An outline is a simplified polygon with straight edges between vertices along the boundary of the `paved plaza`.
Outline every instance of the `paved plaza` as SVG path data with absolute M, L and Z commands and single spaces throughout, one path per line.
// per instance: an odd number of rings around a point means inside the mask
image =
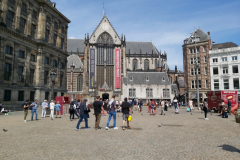
M 62 116 L 62 118 L 55 118 L 52 122 L 49 117 L 41 118 L 41 112 L 39 109 L 39 121 L 30 121 L 30 110 L 27 118 L 28 122 L 23 122 L 23 112 L 12 112 L 12 115 L 7 116 L 3 115 L 0 116 L 0 130 L 1 159 L 11 160 L 15 159 L 20 160 L 32 160 L 36 159 L 40 160 L 59 159 L 65 160 L 69 159 L 73 160 L 78 159 L 93 159 L 110 160 L 123 159 L 130 160 L 135 159 L 139 160 L 156 159 L 177 159 L 181 160 L 208 159 L 229 159 L 240 159 L 240 126 L 236 123 L 233 114 L 227 119 L 220 118 L 216 113 L 208 114 L 209 120 L 204 120 L 204 114 L 197 110 L 193 111 L 192 115 L 183 108 L 180 109 L 180 114 L 174 114 L 174 109 L 169 109 L 165 115 L 159 115 L 160 110 L 158 107 L 158 114 L 154 116 L 150 116 L 147 112 L 147 107 L 145 107 L 142 115 L 137 112 L 133 113 L 133 120 L 130 124 L 132 129 L 123 131 L 121 128 L 122 124 L 121 112 L 117 114 L 117 122 L 118 130 L 111 129 L 106 131 L 105 128 L 108 116 L 102 116 L 100 124 L 102 130 L 94 130 L 94 122 L 95 118 L 92 112 L 90 114 L 89 125 L 92 129 L 86 130 L 82 127 L 80 131 L 75 131 L 77 119 L 70 121 L 68 116 Z M 157 126 L 162 122 L 162 127 Z M 82 122 L 80 127 L 85 126 Z M 3 129 L 9 130 L 5 133 Z M 109 125 L 112 126 L 112 120 Z

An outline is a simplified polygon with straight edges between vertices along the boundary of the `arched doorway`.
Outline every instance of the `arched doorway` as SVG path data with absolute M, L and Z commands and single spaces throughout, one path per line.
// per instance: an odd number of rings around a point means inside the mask
M 102 99 L 104 102 L 105 98 L 107 100 L 108 99 L 109 101 L 109 94 L 107 93 L 103 93 L 102 95 Z

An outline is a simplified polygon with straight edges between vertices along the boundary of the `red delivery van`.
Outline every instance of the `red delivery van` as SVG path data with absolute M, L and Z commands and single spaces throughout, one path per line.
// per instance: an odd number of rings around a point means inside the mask
M 221 101 L 221 99 L 223 99 L 225 104 L 227 105 L 228 103 L 228 99 L 232 100 L 231 101 L 231 105 L 232 107 L 236 105 L 238 102 L 238 95 L 237 91 L 231 91 L 225 90 L 227 91 L 209 91 L 207 92 L 208 102 L 208 108 L 211 110 L 216 110 L 220 111 L 220 107 L 218 105 Z

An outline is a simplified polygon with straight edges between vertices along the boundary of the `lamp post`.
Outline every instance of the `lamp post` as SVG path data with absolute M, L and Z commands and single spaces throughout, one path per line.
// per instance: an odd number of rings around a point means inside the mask
M 196 42 L 196 38 L 200 38 L 196 36 L 196 31 L 194 31 L 194 37 L 195 49 L 195 53 L 196 57 L 195 64 L 196 77 L 197 87 L 197 106 L 199 109 L 199 85 L 198 76 L 198 72 L 199 66 L 197 57 Z
M 51 100 L 54 100 L 54 90 L 55 80 L 57 76 L 56 70 L 54 69 L 53 69 L 50 74 L 50 76 L 52 83 L 52 89 Z
M 72 101 L 73 99 L 73 71 L 75 68 L 75 66 L 73 62 L 71 66 L 70 65 L 71 69 L 71 87 L 72 97 Z

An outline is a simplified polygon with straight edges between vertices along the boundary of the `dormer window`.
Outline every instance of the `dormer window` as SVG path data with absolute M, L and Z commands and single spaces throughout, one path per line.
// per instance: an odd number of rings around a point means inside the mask
M 146 81 L 149 81 L 149 76 L 146 76 Z
M 131 75 L 130 77 L 130 81 L 133 81 L 133 77 Z
M 162 80 L 165 81 L 165 77 L 162 77 Z

